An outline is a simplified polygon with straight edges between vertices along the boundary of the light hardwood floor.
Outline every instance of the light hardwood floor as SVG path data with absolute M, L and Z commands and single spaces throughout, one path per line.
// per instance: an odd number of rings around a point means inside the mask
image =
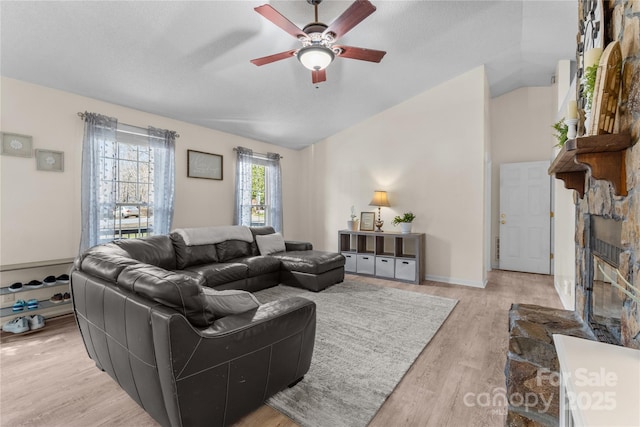
M 420 286 L 349 275 L 348 279 L 458 299 L 459 303 L 433 339 L 427 346 L 370 423 L 370 427 L 407 426 L 503 426 L 506 415 L 505 406 L 486 406 L 487 399 L 499 399 L 504 387 L 504 367 L 506 358 L 508 324 L 507 313 L 512 302 L 529 303 L 561 308 L 561 303 L 554 289 L 552 276 L 495 271 L 490 273 L 488 286 L 484 289 L 425 281 Z M 86 354 L 73 318 L 68 317 L 50 323 L 45 330 L 30 335 L 3 337 L 0 356 L 0 426 L 158 426 L 106 373 L 98 370 Z M 263 406 L 236 424 L 243 427 L 297 426 L 291 420 L 267 406 Z

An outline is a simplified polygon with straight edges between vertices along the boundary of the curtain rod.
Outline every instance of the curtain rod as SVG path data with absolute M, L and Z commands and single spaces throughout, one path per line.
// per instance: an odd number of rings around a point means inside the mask
M 263 153 L 253 152 L 255 151 L 251 150 L 253 155 L 261 156 L 266 158 L 268 157 L 267 154 Z M 284 157 L 277 153 L 272 153 L 274 154 L 278 154 L 279 158 L 281 159 L 285 158 Z M 234 146 L 233 151 L 239 151 L 237 147 L 235 147 Z
M 136 128 L 143 130 L 147 130 L 146 129 L 138 126 L 132 125 L 125 123 L 121 123 L 124 125 Z M 80 118 L 84 120 L 85 116 L 85 113 L 81 112 L 78 112 L 77 114 Z M 179 138 L 181 136 L 176 132 L 174 132 L 176 138 Z M 137 134 L 140 136 L 148 136 L 150 135 L 141 134 Z M 131 132 L 125 132 L 127 133 L 134 134 Z

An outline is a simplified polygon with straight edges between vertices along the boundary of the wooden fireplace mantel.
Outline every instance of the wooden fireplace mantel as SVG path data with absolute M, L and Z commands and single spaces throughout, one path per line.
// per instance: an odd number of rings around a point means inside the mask
M 616 196 L 627 196 L 626 183 L 625 152 L 631 145 L 630 133 L 623 134 L 609 134 L 585 136 L 567 140 L 565 144 L 549 168 L 548 173 L 564 181 L 565 188 L 576 190 L 582 199 L 585 192 L 585 180 L 587 172 L 590 171 L 592 178 L 606 180 L 612 183 Z

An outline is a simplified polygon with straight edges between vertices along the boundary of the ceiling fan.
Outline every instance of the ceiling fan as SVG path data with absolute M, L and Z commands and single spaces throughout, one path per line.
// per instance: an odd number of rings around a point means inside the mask
M 326 81 L 326 68 L 336 57 L 340 57 L 375 62 L 379 63 L 387 52 L 383 51 L 333 44 L 377 9 L 367 0 L 357 0 L 328 26 L 318 21 L 318 6 L 322 0 L 306 0 L 315 8 L 315 21 L 308 24 L 302 29 L 291 22 L 271 6 L 267 4 L 255 8 L 254 10 L 285 31 L 299 40 L 302 44 L 301 48 L 287 51 L 251 60 L 253 64 L 260 66 L 291 57 L 296 56 L 303 65 L 312 71 L 312 80 L 314 84 Z

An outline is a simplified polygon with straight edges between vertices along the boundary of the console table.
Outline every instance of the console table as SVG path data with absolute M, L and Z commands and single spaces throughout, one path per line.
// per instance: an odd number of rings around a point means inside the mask
M 346 257 L 345 272 L 355 274 L 366 275 L 418 284 L 424 279 L 424 262 L 425 234 L 421 233 L 366 232 L 362 231 L 340 230 L 338 233 L 339 251 Z
M 554 334 L 553 337 L 560 366 L 560 427 L 587 426 L 640 426 L 640 420 L 640 350 L 603 343 L 569 336 Z

